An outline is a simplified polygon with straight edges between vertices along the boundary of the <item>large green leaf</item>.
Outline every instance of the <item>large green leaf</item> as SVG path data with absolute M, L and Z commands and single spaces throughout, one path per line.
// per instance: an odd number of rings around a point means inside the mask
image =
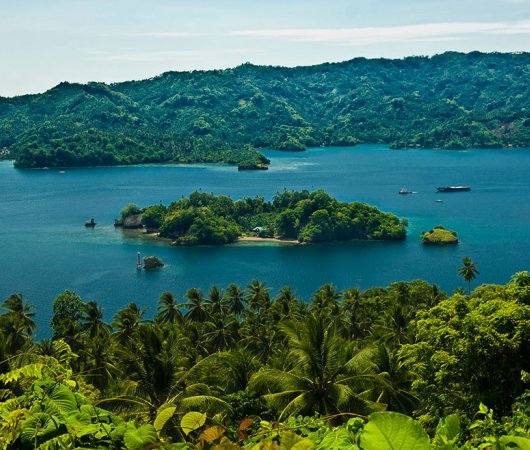
M 125 433 L 124 438 L 124 442 L 127 450 L 141 450 L 148 445 L 156 443 L 158 439 L 157 433 L 153 425 L 147 424 L 138 428 L 134 427 L 129 428 Z
M 23 444 L 27 446 L 33 447 L 36 441 L 39 444 L 55 437 L 60 434 L 62 434 L 61 429 L 66 431 L 66 427 L 62 427 L 58 418 L 45 413 L 35 413 L 34 415 L 25 420 L 22 424 L 22 428 L 21 439 Z
M 339 428 L 339 429 L 328 432 L 324 437 L 320 443 L 316 448 L 316 450 L 357 450 L 358 448 L 354 443 L 350 434 L 347 430 L 343 428 Z
M 363 450 L 430 450 L 430 444 L 428 436 L 419 424 L 409 417 L 399 413 L 391 412 L 378 412 L 370 415 L 368 423 L 365 426 L 360 438 L 360 448 Z
M 187 435 L 191 432 L 203 426 L 206 420 L 206 414 L 198 412 L 190 412 L 185 414 L 181 420 L 181 427 L 185 435 Z
M 159 410 L 159 411 L 154 421 L 154 426 L 157 432 L 160 432 L 168 421 L 172 418 L 176 410 L 176 407 L 172 406 L 174 407 L 167 407 L 163 409 Z
M 225 429 L 220 426 L 216 425 L 208 428 L 203 431 L 199 437 L 199 440 L 203 440 L 207 442 L 211 443 L 220 438 L 225 433 Z
M 71 434 L 66 433 L 55 437 L 44 442 L 36 448 L 39 450 L 60 450 L 71 449 L 76 448 L 76 450 L 83 450 L 78 447 L 75 447 L 75 439 Z
M 530 439 L 518 436 L 501 436 L 500 440 L 502 447 L 500 448 L 508 450 L 510 449 L 525 450 L 530 450 Z
M 440 420 L 437 427 L 434 441 L 437 447 L 442 448 L 448 450 L 452 448 L 456 448 L 456 443 L 458 440 L 460 432 L 460 419 L 458 414 L 452 414 Z
M 57 408 L 60 413 L 65 416 L 70 415 L 68 414 L 77 410 L 77 404 L 75 396 L 73 392 L 69 388 L 65 386 L 60 384 L 56 384 L 48 393 L 49 403 Z
M 310 450 L 314 448 L 314 444 L 307 438 L 303 438 L 291 432 L 286 432 L 282 434 L 279 450 Z
M 66 417 L 66 421 L 69 427 L 76 429 L 82 428 L 87 426 L 92 423 L 91 416 L 85 412 L 79 411 L 75 411 L 67 416 Z

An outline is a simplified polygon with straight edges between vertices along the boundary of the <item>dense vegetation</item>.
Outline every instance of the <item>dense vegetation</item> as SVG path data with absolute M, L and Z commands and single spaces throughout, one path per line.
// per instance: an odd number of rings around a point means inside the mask
M 0 318 L 0 447 L 8 449 L 119 448 L 224 449 L 340 449 L 344 450 L 514 448 L 528 449 L 530 434 L 530 274 L 520 271 L 505 285 L 481 285 L 468 297 L 460 288 L 449 298 L 435 286 L 422 281 L 396 282 L 385 288 L 337 290 L 329 284 L 318 289 L 308 303 L 301 300 L 286 286 L 273 299 L 265 285 L 254 279 L 244 290 L 233 283 L 223 291 L 213 286 L 207 295 L 192 287 L 180 302 L 170 291 L 161 295 L 155 316 L 148 321 L 144 310 L 132 303 L 117 312 L 111 323 L 105 322 L 102 308 L 93 301 L 86 302 L 68 290 L 53 301 L 52 338 L 33 343 L 34 308 L 18 294 L 5 300 Z
M 440 225 L 435 227 L 429 231 L 422 233 L 422 242 L 427 245 L 439 245 L 458 244 L 458 237 L 456 232 L 451 230 L 447 230 L 442 226 Z
M 350 203 L 340 202 L 321 190 L 312 193 L 306 190 L 298 192 L 286 190 L 275 195 L 272 201 L 267 201 L 261 197 L 233 201 L 230 197 L 199 192 L 193 192 L 190 196 L 171 203 L 169 207 L 159 204 L 144 208 L 142 212 L 142 222 L 147 229 L 159 230 L 160 236 L 173 239 L 176 244 L 223 244 L 235 241 L 243 233 L 249 233 L 254 229 L 259 229 L 259 236 L 295 239 L 301 242 L 319 242 L 354 239 L 377 239 L 381 240 L 402 239 L 406 236 L 406 222 L 391 214 L 381 212 L 376 208 L 363 203 L 355 202 Z M 130 204 L 122 210 L 122 217 L 132 211 L 137 214 L 140 210 L 136 205 Z
M 391 144 L 396 147 L 457 148 L 515 146 L 530 146 L 530 113 L 529 102 L 530 54 L 468 53 L 447 52 L 433 57 L 410 57 L 399 60 L 358 58 L 341 63 L 292 68 L 256 66 L 249 64 L 226 70 L 183 72 L 169 72 L 148 80 L 113 84 L 91 83 L 86 85 L 63 83 L 42 94 L 0 99 L 0 148 L 7 147 L 20 167 L 105 165 L 173 161 L 185 162 L 202 161 L 240 163 L 242 167 L 258 167 L 267 161 L 255 148 L 273 148 L 281 150 L 304 150 L 307 146 L 328 145 L 351 145 L 361 142 Z

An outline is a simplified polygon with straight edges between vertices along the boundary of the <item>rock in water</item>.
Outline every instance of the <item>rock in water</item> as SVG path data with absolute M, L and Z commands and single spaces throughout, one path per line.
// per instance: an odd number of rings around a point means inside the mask
M 144 260 L 144 267 L 142 267 L 146 270 L 153 270 L 158 269 L 164 267 L 164 264 L 161 259 L 155 256 L 146 256 L 148 257 L 144 257 L 143 262 Z
M 142 218 L 141 214 L 136 214 L 125 217 L 123 221 L 123 227 L 126 228 L 141 228 L 142 226 L 141 218 Z

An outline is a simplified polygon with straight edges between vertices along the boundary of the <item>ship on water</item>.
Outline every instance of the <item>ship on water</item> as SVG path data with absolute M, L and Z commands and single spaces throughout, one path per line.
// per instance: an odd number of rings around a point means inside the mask
M 466 186 L 446 186 L 444 187 L 439 187 L 437 188 L 437 192 L 461 192 L 470 191 L 471 189 L 470 187 Z

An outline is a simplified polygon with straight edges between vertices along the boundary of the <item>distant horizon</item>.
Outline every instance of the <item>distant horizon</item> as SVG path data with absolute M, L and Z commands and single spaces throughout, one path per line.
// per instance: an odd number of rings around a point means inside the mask
M 469 52 L 530 52 L 530 0 L 454 0 L 439 1 L 389 0 L 332 0 L 270 0 L 263 2 L 244 0 L 150 0 L 55 0 L 50 1 L 34 0 L 1 0 L 0 9 L 0 96 L 7 97 L 44 92 L 64 80 L 74 83 L 84 83 L 94 80 L 107 83 L 146 79 L 170 71 L 211 70 L 235 67 L 248 61 L 254 64 L 293 67 L 348 60 L 358 57 L 373 58 L 402 58 L 408 55 L 435 55 L 446 51 Z
M 326 61 L 310 64 L 303 64 L 290 66 L 279 64 L 256 64 L 249 61 L 242 62 L 233 66 L 219 68 L 176 70 L 167 70 L 149 77 L 125 79 L 113 81 L 93 80 L 89 80 L 82 82 L 77 81 L 63 80 L 39 92 L 32 92 L 10 95 L 0 95 L 0 98 L 4 98 L 8 99 L 12 98 L 43 94 L 57 87 L 62 84 L 79 85 L 83 86 L 92 83 L 99 83 L 107 85 L 112 85 L 130 82 L 140 82 L 145 81 L 159 77 L 169 73 L 183 73 L 206 72 L 232 70 L 245 65 L 250 65 L 258 67 L 287 68 L 292 69 L 308 67 L 313 67 L 328 64 L 332 65 L 337 64 L 341 64 L 356 60 L 403 60 L 411 58 L 432 58 L 443 55 L 447 53 L 454 53 L 464 55 L 468 55 L 474 53 L 478 53 L 486 55 L 496 54 L 507 55 L 528 54 L 530 51 L 486 51 L 472 50 L 468 51 L 446 50 L 441 52 L 429 55 L 406 55 L 399 57 L 374 57 L 357 56 L 337 61 Z

